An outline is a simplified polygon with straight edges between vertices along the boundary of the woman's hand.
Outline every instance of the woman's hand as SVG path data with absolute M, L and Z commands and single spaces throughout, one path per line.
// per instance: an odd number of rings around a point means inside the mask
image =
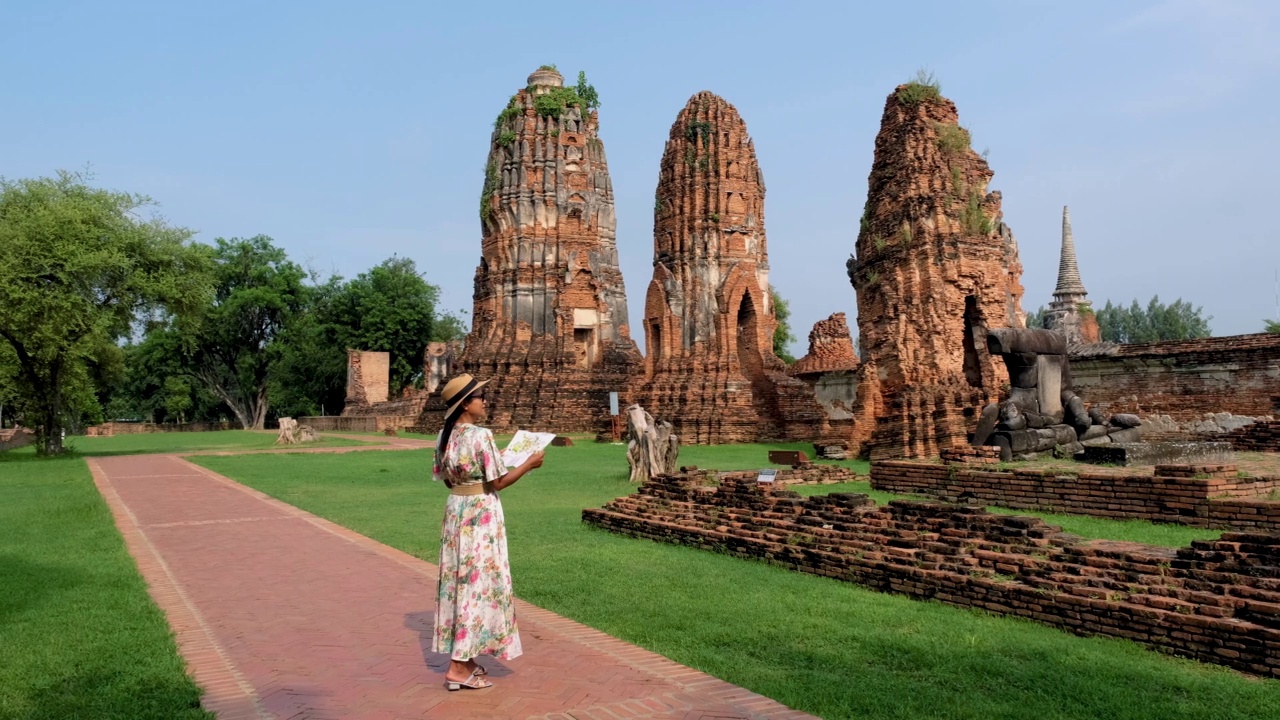
M 531 470 L 540 468 L 543 464 L 545 453 L 542 451 L 538 451 L 531 455 L 525 462 L 526 470 Z
M 544 452 L 536 452 L 529 457 L 525 462 L 518 466 L 511 468 L 502 476 L 493 481 L 493 485 L 497 490 L 501 490 L 513 484 L 528 472 L 542 466 L 544 457 Z

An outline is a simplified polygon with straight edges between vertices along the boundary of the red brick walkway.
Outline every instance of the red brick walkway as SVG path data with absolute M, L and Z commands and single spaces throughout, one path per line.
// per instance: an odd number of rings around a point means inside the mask
M 436 567 L 175 457 L 153 456 L 90 458 L 89 466 L 155 599 L 168 618 L 193 677 L 205 691 L 204 705 L 221 718 L 278 718 L 282 720 L 438 718 L 803 718 L 804 714 L 524 602 L 516 603 L 525 655 L 506 663 L 482 657 L 496 688 L 448 693 L 442 685 L 446 657 L 430 652 Z M 437 519 L 424 520 L 422 532 L 437 532 Z

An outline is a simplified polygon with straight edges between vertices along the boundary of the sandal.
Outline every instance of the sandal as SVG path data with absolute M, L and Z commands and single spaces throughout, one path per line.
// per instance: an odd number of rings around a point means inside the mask
M 446 679 L 445 685 L 448 691 L 456 691 L 464 689 L 484 689 L 492 686 L 492 683 L 481 678 L 478 673 L 473 671 L 469 677 L 463 681 L 451 681 Z
M 474 661 L 471 661 L 472 665 L 472 671 L 474 675 L 479 676 L 484 676 L 488 675 L 488 670 Z

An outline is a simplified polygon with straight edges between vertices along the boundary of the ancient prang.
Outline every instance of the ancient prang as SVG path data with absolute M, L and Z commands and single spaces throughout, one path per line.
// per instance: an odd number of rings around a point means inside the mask
M 856 354 L 845 313 L 836 313 L 814 324 L 809 336 L 808 353 L 787 368 L 787 373 L 810 385 L 825 415 L 825 421 L 815 445 L 824 448 L 838 444 L 847 450 L 847 442 L 856 424 L 854 413 L 857 395 L 857 372 L 860 362 Z M 875 422 L 873 417 L 865 417 L 861 422 Z
M 623 392 L 641 367 L 641 357 L 629 334 L 624 284 L 618 265 L 614 198 L 596 113 L 572 88 L 565 88 L 560 73 L 545 67 L 528 76 L 528 86 L 516 93 L 494 123 L 480 201 L 482 237 L 481 260 L 475 274 L 473 324 L 460 360 L 463 371 L 491 381 L 486 390 L 490 411 L 489 425 L 500 431 L 523 427 L 552 432 L 595 431 L 608 425 L 609 391 Z
M 983 157 L 970 149 L 968 132 L 959 126 L 955 104 L 939 95 L 935 87 L 912 84 L 901 86 L 888 96 L 876 142 L 868 193 L 854 255 L 848 261 L 849 276 L 858 296 L 858 318 L 863 364 L 859 376 L 857 417 L 875 417 L 874 423 L 858 422 L 852 440 L 873 458 L 936 456 L 941 449 L 965 445 L 974 410 L 994 400 L 1008 373 L 987 350 L 986 328 L 1023 327 L 1021 272 L 1016 242 L 1002 219 L 1000 193 L 987 191 L 993 174 Z
M 765 186 L 746 125 L 732 104 L 707 91 L 693 96 L 673 123 L 663 155 L 655 200 L 654 275 L 646 295 L 644 326 L 646 338 L 645 377 L 635 385 L 632 397 L 657 418 L 671 422 L 683 442 L 701 444 L 751 442 L 768 438 L 813 438 L 818 432 L 823 416 L 807 385 L 784 374 L 784 365 L 771 348 L 776 321 L 768 279 L 768 261 L 764 219 Z
M 1069 208 L 1063 207 L 1062 242 L 1058 281 L 1045 317 L 1045 328 L 1059 331 L 1065 335 L 1069 346 L 1100 342 L 1100 329 L 1079 272 L 1070 220 Z

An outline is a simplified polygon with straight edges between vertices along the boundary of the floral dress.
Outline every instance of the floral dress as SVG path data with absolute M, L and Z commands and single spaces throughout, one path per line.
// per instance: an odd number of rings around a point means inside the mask
M 434 652 L 447 653 L 454 660 L 465 661 L 480 655 L 493 655 L 505 660 L 523 654 L 516 622 L 502 506 L 496 493 L 460 495 L 450 493 L 447 503 L 442 528 L 436 614 L 433 645 Z M 444 451 L 434 463 L 433 478 L 454 487 L 493 481 L 507 472 L 491 431 L 471 424 L 455 426 Z

